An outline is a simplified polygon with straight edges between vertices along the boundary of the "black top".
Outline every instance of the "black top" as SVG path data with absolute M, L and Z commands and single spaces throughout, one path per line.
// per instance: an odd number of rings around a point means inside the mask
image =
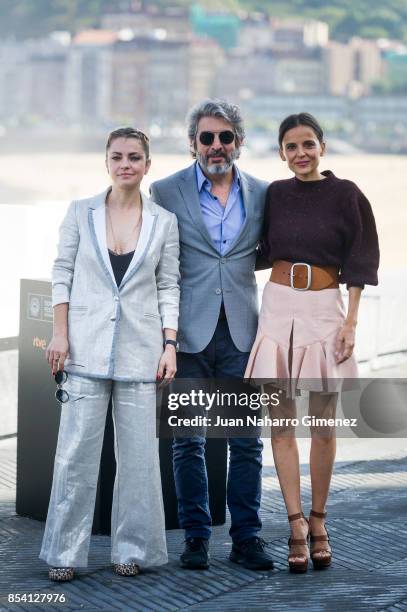
M 351 286 L 378 285 L 377 273 L 379 262 L 379 248 L 375 221 L 370 203 L 353 181 L 338 178 L 330 171 L 323 171 L 325 179 L 313 181 L 302 181 L 294 177 L 290 179 L 274 181 L 267 190 L 263 233 L 260 247 L 261 253 L 271 264 L 278 259 L 293 262 L 303 262 L 319 266 L 338 266 L 340 270 L 340 282 Z
M 114 254 L 109 248 L 109 255 L 117 286 L 119 287 L 124 276 L 129 266 L 131 261 L 134 254 L 134 250 L 128 253 L 122 254 Z

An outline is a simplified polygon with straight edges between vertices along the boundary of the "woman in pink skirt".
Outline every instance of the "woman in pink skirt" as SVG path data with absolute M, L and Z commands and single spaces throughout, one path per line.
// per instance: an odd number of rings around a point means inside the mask
M 284 390 L 278 407 L 270 409 L 272 418 L 290 419 L 296 416 L 295 397 L 302 388 L 310 391 L 310 415 L 324 418 L 334 417 L 340 381 L 357 377 L 357 367 L 353 352 L 360 296 L 365 284 L 376 285 L 379 259 L 378 239 L 371 206 L 359 188 L 351 181 L 337 178 L 331 171 L 319 172 L 318 165 L 326 149 L 322 130 L 316 119 L 306 112 L 286 117 L 280 126 L 279 135 L 280 156 L 294 173 L 294 178 L 273 182 L 268 189 L 261 251 L 272 267 L 272 274 L 264 290 L 258 330 L 245 375 L 247 379 L 267 381 Z M 334 429 L 311 427 L 310 469 L 312 490 L 312 508 L 308 521 L 304 516 L 301 505 L 299 457 L 294 428 L 281 426 L 272 430 L 272 446 L 275 464 L 287 511 L 291 532 L 288 561 L 291 572 L 307 571 L 309 555 L 315 569 L 330 566 L 332 555 L 325 523 L 327 501 L 336 448 Z M 338 283 L 346 283 L 349 293 L 349 305 L 346 313 Z

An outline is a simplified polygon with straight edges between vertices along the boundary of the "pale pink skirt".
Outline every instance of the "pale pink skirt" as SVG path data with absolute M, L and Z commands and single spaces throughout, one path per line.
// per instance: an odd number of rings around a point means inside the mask
M 278 387 L 285 389 L 289 395 L 295 395 L 302 389 L 314 391 L 329 392 L 338 390 L 344 380 L 357 378 L 358 374 L 356 361 L 354 355 L 337 366 L 334 353 L 337 334 L 345 319 L 346 314 L 341 294 L 339 289 L 328 289 L 317 291 L 300 291 L 269 281 L 264 289 L 256 339 L 252 348 L 244 377 L 260 384 L 273 383 Z M 290 351 L 291 335 L 292 342 Z

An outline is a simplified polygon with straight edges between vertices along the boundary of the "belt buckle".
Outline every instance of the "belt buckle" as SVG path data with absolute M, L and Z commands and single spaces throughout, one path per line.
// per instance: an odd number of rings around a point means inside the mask
M 309 289 L 311 285 L 312 279 L 312 274 L 311 265 L 306 263 L 301 262 L 297 262 L 292 264 L 290 272 L 290 284 L 291 288 L 296 290 L 299 291 L 304 291 Z M 307 269 L 307 286 L 303 288 L 298 288 L 294 286 L 294 270 L 296 266 L 305 266 Z

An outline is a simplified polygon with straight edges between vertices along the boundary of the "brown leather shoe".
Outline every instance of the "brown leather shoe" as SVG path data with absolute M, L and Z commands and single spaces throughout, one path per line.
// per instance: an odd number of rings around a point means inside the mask
M 290 537 L 288 541 L 288 545 L 290 549 L 288 559 L 289 569 L 291 573 L 305 573 L 308 568 L 309 551 L 308 549 L 309 529 L 308 525 L 308 532 L 306 538 L 294 538 Z M 290 523 L 297 520 L 304 519 L 308 524 L 308 521 L 302 512 L 287 516 Z M 291 549 L 295 546 L 306 546 L 306 552 L 302 553 L 296 553 Z M 293 558 L 297 558 L 296 562 Z
M 331 548 L 329 542 L 329 535 L 324 523 L 326 535 L 318 535 L 314 536 L 310 532 L 311 552 L 311 558 L 313 565 L 314 569 L 322 569 L 326 568 L 330 566 L 332 561 L 332 555 Z M 322 513 L 311 510 L 309 515 L 321 519 L 325 519 L 327 515 L 326 511 Z M 325 546 L 321 545 L 313 545 L 318 542 L 326 542 Z M 322 557 L 317 555 L 322 552 L 326 553 Z

